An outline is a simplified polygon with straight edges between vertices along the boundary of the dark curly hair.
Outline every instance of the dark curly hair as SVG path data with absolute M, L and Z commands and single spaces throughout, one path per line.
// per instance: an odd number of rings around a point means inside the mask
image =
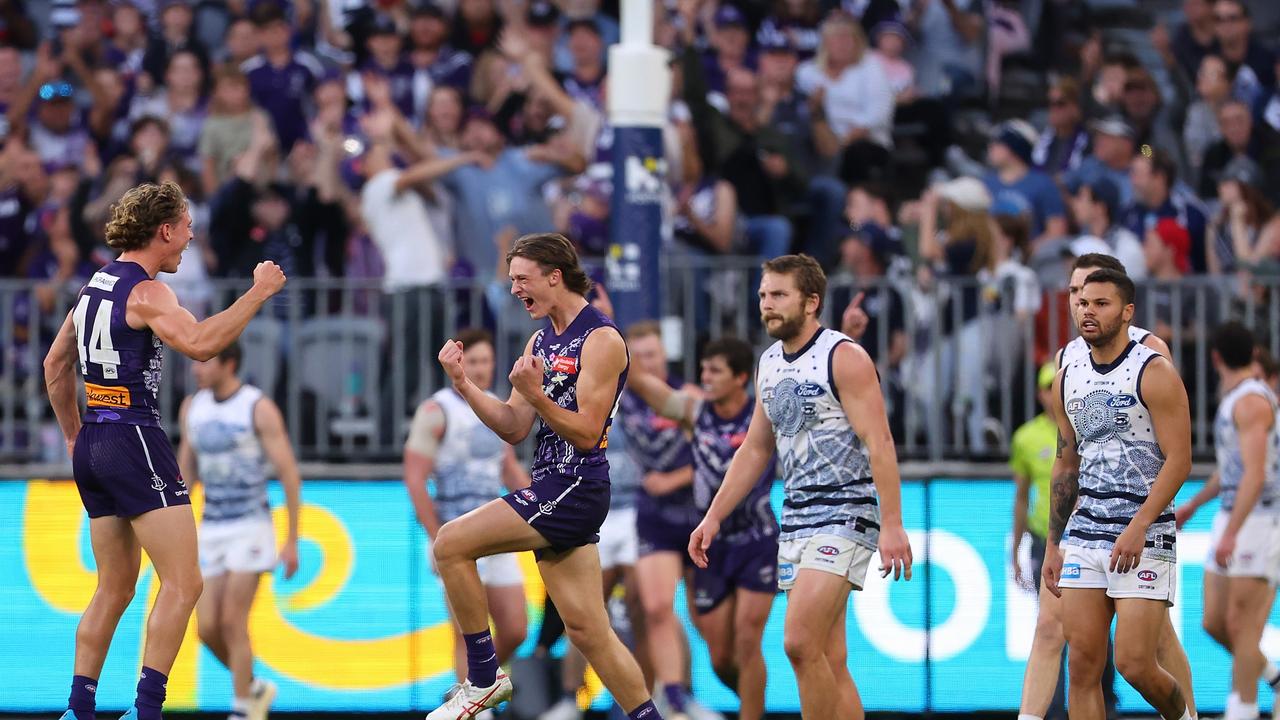
M 130 189 L 111 209 L 111 216 L 106 226 L 105 235 L 107 246 L 122 252 L 145 248 L 155 236 L 161 224 L 174 224 L 180 221 L 187 208 L 187 201 L 179 185 L 170 181 L 159 184 L 146 183 Z

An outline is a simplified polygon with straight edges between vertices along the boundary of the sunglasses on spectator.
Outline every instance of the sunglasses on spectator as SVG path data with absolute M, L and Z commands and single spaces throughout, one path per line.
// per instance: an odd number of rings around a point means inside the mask
M 39 97 L 43 100 L 47 101 L 57 98 L 71 98 L 75 92 L 69 83 L 63 82 L 58 83 L 46 83 L 41 86 L 39 90 Z

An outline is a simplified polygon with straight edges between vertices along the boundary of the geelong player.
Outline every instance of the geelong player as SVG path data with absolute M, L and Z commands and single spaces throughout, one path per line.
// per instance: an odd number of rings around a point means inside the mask
M 432 540 L 437 536 L 441 525 L 502 495 L 504 486 L 513 491 L 530 485 L 528 475 L 520 465 L 513 449 L 482 423 L 473 410 L 452 387 L 439 390 L 419 406 L 412 421 L 404 449 L 404 479 L 419 522 Z M 515 553 L 503 553 L 477 559 L 477 568 L 494 625 L 497 663 L 503 665 L 526 638 L 527 613 L 522 573 Z M 462 363 L 468 381 L 489 395 L 495 371 L 495 352 L 492 336 L 483 329 L 460 330 L 456 339 L 464 348 Z M 462 636 L 455 636 L 454 649 L 455 668 L 459 682 L 466 678 L 466 654 Z M 434 501 L 427 491 L 427 477 L 435 475 L 436 495 Z
M 1061 600 L 1041 584 L 1038 595 L 1039 611 L 1035 633 L 1025 673 L 1019 720 L 1040 720 L 1046 716 L 1060 680 L 1063 650 L 1065 645 L 1061 619 Z M 1166 617 L 1157 652 L 1160 665 L 1173 675 L 1185 692 L 1185 696 L 1194 716 L 1195 710 L 1190 667 L 1185 651 L 1175 631 L 1170 618 Z M 1113 256 L 1090 253 L 1078 256 L 1073 263 L 1068 284 L 1068 304 L 1073 322 L 1079 331 L 1079 318 L 1076 313 L 1078 297 L 1086 279 L 1095 271 L 1104 269 L 1124 273 L 1124 266 Z M 1058 369 L 1086 357 L 1090 354 L 1090 345 L 1081 334 L 1060 349 L 1056 357 Z M 1172 356 L 1166 343 L 1153 333 L 1137 326 L 1128 325 L 1128 338 L 1171 360 Z M 1042 566 L 1042 553 L 1035 561 Z M 1047 412 L 1052 415 L 1052 407 L 1046 407 Z
M 1221 325 L 1213 336 L 1212 361 L 1218 373 L 1221 396 L 1214 425 L 1217 465 L 1215 476 L 1191 501 L 1176 510 L 1179 522 L 1187 521 L 1201 505 L 1217 495 L 1221 503 L 1213 522 L 1209 554 L 1205 562 L 1203 628 L 1232 655 L 1232 690 L 1227 701 L 1225 720 L 1250 720 L 1259 716 L 1257 700 L 1258 682 L 1260 674 L 1274 690 L 1280 685 L 1280 671 L 1266 659 L 1259 645 L 1271 609 L 1280 565 L 1280 430 L 1277 426 L 1277 400 L 1269 385 L 1255 374 L 1253 333 L 1237 321 Z
M 708 551 L 708 567 L 695 569 L 693 583 L 696 612 L 694 621 L 707 643 L 713 667 L 723 683 L 740 696 L 739 719 L 758 720 L 763 716 L 766 670 L 761 647 L 762 636 L 777 590 L 778 524 L 768 498 L 775 474 L 772 458 L 749 492 L 746 500 L 726 517 Z M 694 466 L 694 501 L 704 512 L 721 485 L 734 454 L 746 438 L 755 403 L 747 391 L 753 368 L 752 348 L 744 341 L 723 337 L 707 344 L 701 363 L 701 387 L 705 397 L 672 389 L 668 383 L 633 367 L 628 388 L 665 417 L 677 421 L 692 438 Z
M 627 434 L 631 455 L 643 470 L 642 484 L 635 497 L 638 546 L 635 568 L 637 587 L 644 612 L 647 648 L 661 693 L 658 700 L 668 714 L 678 718 L 693 708 L 685 689 L 688 659 L 687 641 L 673 607 L 678 584 L 691 567 L 686 551 L 687 539 L 700 518 L 693 499 L 693 459 L 691 445 L 678 423 L 657 413 L 628 387 L 619 400 L 618 421 Z M 673 388 L 684 388 L 683 380 L 668 375 L 666 355 L 662 344 L 660 326 L 655 321 L 641 321 L 627 328 L 626 336 L 632 372 L 641 371 Z
M 277 690 L 272 682 L 254 677 L 252 649 L 248 631 L 249 615 L 262 574 L 281 564 L 287 579 L 296 573 L 301 478 L 279 407 L 258 388 L 242 382 L 238 375 L 242 354 L 239 344 L 234 342 L 212 359 L 192 365 L 199 391 L 184 401 L 179 413 L 182 436 L 178 454 L 179 467 L 186 481 L 205 484 L 205 502 L 199 536 L 199 559 L 205 587 L 196 608 L 199 639 L 232 674 L 233 690 L 231 720 L 264 720 Z M 267 462 L 275 469 L 285 493 L 288 521 L 286 538 L 278 553 L 267 492 Z
M 134 187 L 114 206 L 106 230 L 106 243 L 122 254 L 91 277 L 59 331 L 43 364 L 49 397 L 72 458 L 74 476 L 87 514 L 99 584 L 77 628 L 73 683 L 66 720 L 93 720 L 97 679 L 119 619 L 133 597 L 144 548 L 154 566 L 161 585 L 148 620 L 142 667 L 135 703 L 124 717 L 160 720 L 167 679 L 203 585 L 197 555 L 196 530 L 188 493 L 165 431 L 160 428 L 157 396 L 162 370 L 162 345 L 166 344 L 192 359 L 207 361 L 233 342 L 264 303 L 284 286 L 286 276 L 270 261 L 255 267 L 253 287 L 226 310 L 199 323 L 179 303 L 170 287 L 154 279 L 158 272 L 175 272 L 192 235 L 186 199 L 175 183 Z M 84 378 L 87 407 L 82 417 L 78 411 L 76 368 Z
M 445 704 L 428 715 L 428 720 L 464 720 L 511 697 L 511 680 L 498 670 L 495 647 L 488 628 L 488 609 L 475 561 L 480 557 L 534 549 L 545 586 L 561 614 L 571 643 L 582 652 L 631 720 L 660 718 L 645 688 L 639 667 L 612 630 L 603 599 L 600 561 L 595 542 L 609 508 L 609 476 L 605 451 L 612 417 L 627 376 L 628 362 L 626 343 L 611 321 L 584 298 L 591 285 L 570 242 L 559 234 L 533 234 L 518 239 L 507 255 L 513 292 L 533 318 L 548 318 L 547 326 L 534 334 L 510 373 L 513 392 L 505 403 L 485 393 L 467 378 L 462 362 L 464 350 L 455 340 L 447 341 L 438 356 L 459 395 L 474 409 L 478 417 L 507 443 L 521 442 L 539 419 L 531 486 L 490 502 L 440 527 L 433 548 L 437 570 L 444 584 L 454 618 L 465 640 L 468 663 L 467 679 Z
M 1134 283 L 1123 273 L 1104 269 L 1089 274 L 1079 292 L 1075 314 L 1081 335 L 1090 346 L 1090 355 L 1064 365 L 1055 380 L 1054 416 L 1059 428 L 1058 452 L 1053 475 L 1049 538 L 1043 573 L 1048 591 L 1062 598 L 1060 613 L 1069 652 L 1069 705 L 1073 718 L 1101 720 L 1105 715 L 1101 684 L 1112 620 L 1116 619 L 1116 669 L 1167 720 L 1187 720 L 1193 716 L 1178 681 L 1159 664 L 1156 653 L 1175 591 L 1175 525 L 1171 502 L 1190 469 L 1190 423 L 1187 394 L 1170 360 L 1129 338 L 1129 325 L 1133 315 Z
M 804 720 L 863 717 L 862 705 L 846 664 L 846 610 L 850 589 L 861 589 L 872 554 L 880 547 L 882 576 L 911 577 L 912 556 L 902 524 L 898 467 L 876 371 L 866 352 L 841 333 L 822 327 L 817 320 L 826 288 L 826 278 L 817 262 L 805 255 L 787 255 L 765 262 L 759 293 L 761 319 L 768 333 L 779 341 L 765 352 L 759 364 L 757 401 L 747 434 L 704 518 L 689 540 L 689 552 L 700 569 L 712 567 L 708 552 L 729 515 L 755 488 L 776 452 L 781 463 L 785 492 L 779 552 L 779 587 L 789 592 L 783 646 L 796 674 Z

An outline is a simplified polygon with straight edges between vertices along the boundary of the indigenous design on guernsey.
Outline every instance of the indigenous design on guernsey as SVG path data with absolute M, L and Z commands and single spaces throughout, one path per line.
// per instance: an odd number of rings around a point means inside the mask
M 1262 395 L 1275 411 L 1277 407 L 1277 398 L 1268 386 L 1260 380 L 1251 378 L 1240 383 L 1224 396 L 1219 405 L 1214 426 L 1217 465 L 1220 481 L 1219 497 L 1221 510 L 1229 512 L 1234 508 L 1234 501 L 1244 474 L 1244 466 L 1239 439 L 1239 434 L 1234 421 L 1235 404 L 1242 398 L 1252 394 Z M 1267 445 L 1267 454 L 1264 470 L 1265 474 L 1261 493 L 1253 512 L 1271 514 L 1280 513 L 1280 431 L 1280 414 L 1276 416 L 1277 424 L 1271 430 Z
M 83 423 L 115 423 L 159 428 L 160 420 L 157 397 L 162 371 L 162 342 L 149 330 L 135 330 L 126 323 L 127 301 L 137 283 L 152 279 L 137 263 L 116 261 L 106 265 L 94 274 L 80 292 L 72 314 L 80 368 L 85 384 L 87 407 L 83 415 Z
M 538 332 L 533 344 L 533 353 L 543 360 L 544 368 L 543 391 L 559 407 L 577 412 L 578 408 L 576 391 L 581 367 L 581 351 L 590 333 L 601 327 L 616 327 L 608 317 L 591 305 L 587 305 L 561 334 L 557 335 L 550 324 Z M 608 434 L 622 389 L 625 385 L 630 362 L 620 375 L 614 394 L 614 407 L 601 430 L 598 442 L 589 450 L 580 450 L 561 437 L 540 417 L 537 442 L 531 473 L 534 484 L 554 473 L 556 475 L 608 481 L 608 463 L 605 450 L 608 444 Z
M 784 542 L 820 534 L 836 535 L 875 550 L 879 531 L 879 509 L 871 475 L 869 454 L 862 440 L 854 432 L 839 400 L 832 375 L 831 360 L 839 344 L 853 341 L 840 332 L 822 327 L 796 354 L 785 353 L 779 340 L 762 355 L 757 382 L 758 394 L 773 425 L 778 459 L 781 465 L 785 492 L 780 541 Z
M 1078 336 L 1062 348 L 1059 359 L 1058 368 L 1064 367 L 1085 357 L 1090 354 L 1090 347 L 1083 337 Z M 1138 344 L 1144 343 L 1147 338 L 1152 335 L 1150 331 L 1130 325 L 1128 329 L 1128 335 L 1130 340 Z
M 440 520 L 446 522 L 462 515 L 503 494 L 502 465 L 507 445 L 489 428 L 479 418 L 468 404 L 450 387 L 434 393 L 430 398 L 441 407 L 445 420 L 445 432 L 436 454 L 434 475 L 436 482 L 435 504 Z
M 1090 354 L 1065 366 L 1061 387 L 1061 399 L 1075 433 L 1080 458 L 1079 481 L 1079 502 L 1068 523 L 1063 544 L 1109 550 L 1149 496 L 1149 490 L 1166 460 L 1156 439 L 1150 412 L 1141 396 L 1141 379 L 1147 365 L 1160 354 L 1132 340 L 1118 358 L 1105 366 L 1097 365 Z M 1175 519 L 1171 503 L 1148 529 L 1143 557 L 1171 562 L 1175 561 Z
M 740 412 L 729 418 L 720 418 L 711 402 L 700 401 L 694 424 L 693 454 L 694 458 L 694 495 L 699 514 L 704 514 L 722 483 L 734 455 L 745 440 L 755 404 L 754 398 L 750 398 Z M 720 539 L 733 543 L 778 536 L 779 531 L 778 523 L 770 503 L 770 492 L 776 469 L 776 459 L 772 458 L 766 468 L 746 497 L 721 523 Z
M 251 518 L 270 518 L 267 490 L 267 462 L 254 425 L 254 408 L 264 394 L 258 388 L 245 384 L 229 397 L 219 402 L 209 388 L 195 393 L 187 412 L 186 424 L 196 456 L 199 475 L 205 487 L 204 521 L 222 522 Z

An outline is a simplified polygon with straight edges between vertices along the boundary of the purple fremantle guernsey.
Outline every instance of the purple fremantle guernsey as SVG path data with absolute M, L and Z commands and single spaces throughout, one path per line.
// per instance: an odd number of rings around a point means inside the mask
M 533 353 L 542 359 L 544 366 L 543 390 L 560 408 L 578 411 L 576 386 L 581 370 L 581 351 L 589 335 L 601 327 L 616 327 L 608 317 L 591 305 L 586 305 L 561 335 L 557 335 L 550 323 L 538 333 L 533 344 Z M 537 445 L 530 476 L 535 484 L 552 476 L 570 477 L 608 481 L 609 466 L 606 455 L 609 429 L 612 422 L 612 413 L 604 423 L 597 443 L 591 450 L 581 451 L 559 436 L 540 418 L 537 436 Z M 614 395 L 615 409 L 626 380 L 630 362 L 620 375 Z
M 630 453 L 642 470 L 642 475 L 651 472 L 668 472 L 694 464 L 692 450 L 684 431 L 676 421 L 663 417 L 632 392 L 624 391 L 620 400 L 619 411 L 620 420 L 627 433 Z M 693 507 L 693 487 L 689 485 L 660 496 L 653 496 L 641 487 L 637 496 L 637 509 L 643 518 L 680 527 L 699 522 Z M 667 383 L 674 388 L 684 386 L 684 381 L 675 376 L 668 376 Z
M 135 330 L 126 323 L 127 301 L 134 287 L 141 282 L 153 279 L 137 263 L 116 261 L 102 267 L 80 291 L 73 313 L 80 370 L 85 382 L 87 408 L 83 416 L 83 424 L 112 423 L 158 428 L 160 424 L 157 396 L 162 370 L 162 342 L 149 330 Z
M 754 398 L 750 398 L 740 412 L 729 418 L 722 418 L 715 412 L 713 404 L 705 401 L 700 403 L 694 424 L 693 453 L 695 473 L 693 487 L 696 506 L 704 514 L 721 485 L 735 453 L 745 440 L 755 404 Z M 775 475 L 776 458 L 771 458 L 765 470 L 746 497 L 721 523 L 720 538 L 727 542 L 736 543 L 778 536 L 779 526 L 770 502 L 770 492 Z

